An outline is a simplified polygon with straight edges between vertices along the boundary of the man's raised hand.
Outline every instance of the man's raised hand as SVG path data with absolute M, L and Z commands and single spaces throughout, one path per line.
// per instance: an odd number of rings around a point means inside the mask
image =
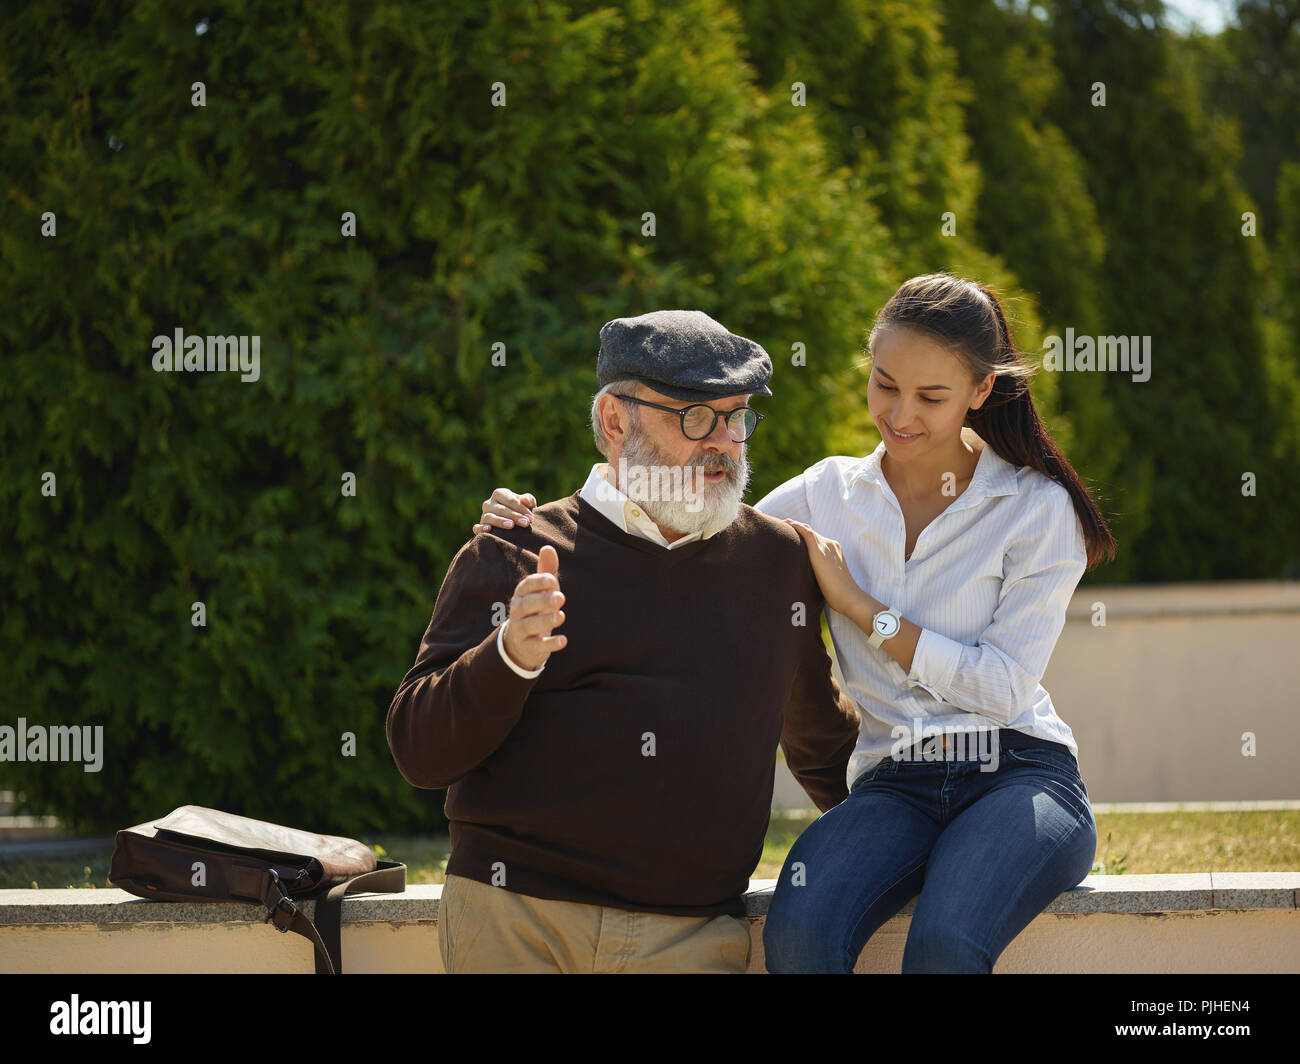
M 558 579 L 558 555 L 553 546 L 545 545 L 540 550 L 537 572 L 523 578 L 516 586 L 502 638 L 506 653 L 520 668 L 530 671 L 540 668 L 553 652 L 564 647 L 568 641 L 564 635 L 551 635 L 552 630 L 563 623 L 565 616 L 560 608 L 564 601 Z

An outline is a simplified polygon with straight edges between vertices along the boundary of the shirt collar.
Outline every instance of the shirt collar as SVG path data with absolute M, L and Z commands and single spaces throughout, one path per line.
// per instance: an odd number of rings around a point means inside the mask
M 1019 490 L 1017 468 L 997 454 L 991 445 L 985 442 L 970 483 L 952 505 L 953 510 L 965 509 L 990 497 L 1017 494 Z M 887 448 L 882 440 L 871 454 L 863 458 L 849 478 L 850 488 L 860 480 L 875 484 L 891 497 L 895 497 L 880 465 Z
M 656 543 L 670 550 L 706 538 L 697 532 L 683 536 L 669 543 L 657 526 L 641 506 L 632 500 L 614 485 L 612 467 L 607 463 L 598 463 L 593 465 L 587 479 L 579 493 L 580 497 L 624 532 Z

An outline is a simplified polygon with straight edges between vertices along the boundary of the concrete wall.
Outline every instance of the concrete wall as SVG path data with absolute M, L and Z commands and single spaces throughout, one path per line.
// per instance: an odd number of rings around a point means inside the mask
M 1081 772 L 1094 802 L 1261 800 L 1300 799 L 1300 582 L 1245 582 L 1078 588 L 1043 683 L 1079 743 Z M 778 808 L 808 807 L 810 802 L 781 763 L 773 805 Z M 1243 756 L 1243 732 L 1255 735 L 1255 756 Z M 1105 626 L 1093 625 L 1094 602 L 1105 604 Z
M 1092 876 L 1054 901 L 1011 944 L 996 964 L 995 973 L 1139 973 L 1300 972 L 1300 873 L 1207 873 L 1192 875 Z M 0 890 L 0 973 L 62 974 L 143 973 L 313 973 L 313 946 L 299 935 L 282 934 L 261 921 L 265 910 L 240 903 L 164 903 L 135 898 L 118 889 L 44 891 Z M 401 895 L 361 895 L 345 898 L 341 936 L 344 973 L 442 973 L 436 926 L 442 886 L 413 886 Z M 915 898 L 872 936 L 855 967 L 858 972 L 898 973 Z M 745 902 L 751 923 L 750 974 L 764 972 L 762 933 L 773 881 L 754 881 Z M 301 904 L 310 916 L 313 902 Z

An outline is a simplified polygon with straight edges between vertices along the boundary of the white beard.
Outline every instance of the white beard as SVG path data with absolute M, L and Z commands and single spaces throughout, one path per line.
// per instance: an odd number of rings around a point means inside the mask
M 698 532 L 705 538 L 724 529 L 736 520 L 750 477 L 750 470 L 743 446 L 739 463 L 720 453 L 709 454 L 685 466 L 677 466 L 660 451 L 639 427 L 631 425 L 620 458 L 620 468 L 637 467 L 662 471 L 658 483 L 667 484 L 670 472 L 676 474 L 675 483 L 693 485 L 690 497 L 676 497 L 676 493 L 660 493 L 658 498 L 646 498 L 644 487 L 648 477 L 620 479 L 619 488 L 641 506 L 659 526 L 687 536 Z M 722 469 L 728 474 L 720 484 L 710 484 L 703 479 L 703 471 Z

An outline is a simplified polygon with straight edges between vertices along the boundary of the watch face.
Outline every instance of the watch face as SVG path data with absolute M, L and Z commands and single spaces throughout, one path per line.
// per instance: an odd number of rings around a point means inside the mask
M 897 618 L 890 614 L 883 613 L 878 615 L 874 618 L 873 625 L 875 631 L 883 637 L 889 637 L 897 633 L 899 629 L 899 623 Z

